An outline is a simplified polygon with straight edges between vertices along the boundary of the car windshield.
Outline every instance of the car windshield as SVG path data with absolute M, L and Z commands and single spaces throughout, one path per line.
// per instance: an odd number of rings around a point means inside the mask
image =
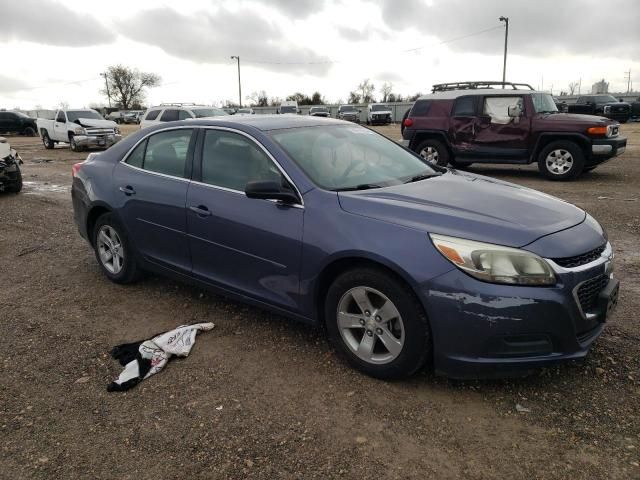
M 363 126 L 331 126 L 309 127 L 271 131 L 270 135 L 308 175 L 312 181 L 322 188 L 335 191 L 374 188 L 396 185 L 439 174 L 417 156 L 407 151 L 394 142 L 379 134 Z
M 220 116 L 224 116 L 229 115 L 221 109 L 215 108 L 200 108 L 198 109 L 191 109 L 196 118 L 200 118 Z
M 309 110 L 312 112 L 327 112 L 327 108 L 325 107 L 313 107 Z
M 239 113 L 251 113 L 251 110 L 249 109 L 240 109 L 236 112 Z
M 341 112 L 354 112 L 356 111 L 355 107 L 351 105 L 346 105 L 348 106 L 341 106 L 340 109 Z
M 81 118 L 90 119 L 103 120 L 103 117 L 95 111 L 91 110 L 74 110 L 72 111 L 67 111 L 67 117 L 69 122 L 74 122 Z
M 534 108 L 536 113 L 541 113 L 558 112 L 558 109 L 553 98 L 550 94 L 542 93 L 532 93 L 531 95 Z
M 614 97 L 610 95 L 600 95 L 602 96 L 598 96 L 596 99 L 598 103 L 609 103 L 618 102 L 618 100 Z
M 387 111 L 390 109 L 385 105 L 372 105 L 371 110 L 374 111 Z
M 295 106 L 281 106 L 280 108 L 280 112 L 283 113 L 297 113 L 297 110 Z

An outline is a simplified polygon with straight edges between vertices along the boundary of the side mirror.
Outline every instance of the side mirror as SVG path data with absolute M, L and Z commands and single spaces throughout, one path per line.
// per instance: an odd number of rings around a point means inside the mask
M 522 115 L 522 111 L 519 105 L 512 105 L 508 107 L 508 116 L 512 118 L 517 118 L 521 116 Z
M 282 201 L 283 203 L 292 204 L 299 202 L 298 196 L 289 188 L 283 187 L 280 183 L 273 181 L 254 181 L 247 183 L 245 189 L 245 193 L 248 198 Z

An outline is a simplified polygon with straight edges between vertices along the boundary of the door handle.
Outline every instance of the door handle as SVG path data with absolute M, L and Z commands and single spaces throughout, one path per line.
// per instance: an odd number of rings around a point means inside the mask
M 128 196 L 134 195 L 136 193 L 132 186 L 126 185 L 128 186 L 123 187 L 119 187 L 119 190 Z
M 211 216 L 212 214 L 206 206 L 202 205 L 197 205 L 199 206 L 191 206 L 188 208 L 199 216 L 204 217 Z

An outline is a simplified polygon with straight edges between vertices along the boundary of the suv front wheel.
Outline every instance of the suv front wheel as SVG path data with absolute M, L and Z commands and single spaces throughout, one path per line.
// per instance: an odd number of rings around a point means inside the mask
M 538 156 L 538 166 L 541 173 L 548 179 L 560 181 L 571 180 L 577 177 L 584 170 L 584 155 L 580 147 L 574 142 L 564 140 L 560 140 L 549 144 L 541 150 Z
M 445 146 L 439 141 L 432 139 L 428 139 L 423 141 L 415 148 L 415 152 L 428 162 L 432 164 L 445 167 L 449 162 L 449 153 Z

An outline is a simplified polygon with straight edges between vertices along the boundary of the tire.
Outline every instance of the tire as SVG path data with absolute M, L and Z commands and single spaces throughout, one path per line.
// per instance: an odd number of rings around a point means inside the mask
M 28 128 L 25 128 L 23 133 L 25 136 L 32 137 L 36 135 L 36 131 L 35 129 L 31 127 L 26 127 Z
M 80 152 L 84 149 L 77 144 L 73 135 L 70 135 L 69 138 L 69 142 L 71 150 L 75 152 Z
M 538 155 L 538 167 L 543 176 L 550 180 L 559 181 L 567 181 L 575 178 L 582 173 L 584 166 L 584 155 L 581 149 L 576 143 L 565 140 L 561 140 L 552 142 L 543 148 Z
M 42 133 L 42 141 L 45 148 L 46 149 L 52 149 L 55 147 L 55 143 L 51 140 L 46 130 L 45 129 Z
M 18 165 L 18 167 L 15 182 L 6 187 L 5 186 L 5 191 L 11 193 L 19 193 L 22 189 L 23 185 L 23 181 L 21 171 L 19 167 Z
M 583 169 L 583 173 L 591 172 L 592 171 L 598 167 L 596 166 L 592 166 L 590 167 L 586 167 Z
M 434 139 L 427 139 L 418 144 L 414 151 L 429 163 L 445 167 L 449 162 L 449 152 L 443 143 Z
M 105 213 L 98 218 L 95 224 L 92 236 L 95 255 L 99 265 L 106 277 L 114 283 L 125 284 L 133 282 L 139 278 L 140 274 L 140 270 L 137 264 L 134 251 L 129 240 L 125 230 L 115 216 L 111 213 Z M 115 256 L 113 255 L 114 247 L 116 252 Z M 120 261 L 113 261 L 117 257 Z M 111 259 L 108 257 L 111 252 Z
M 324 310 L 328 339 L 337 352 L 352 366 L 370 376 L 382 379 L 395 379 L 410 376 L 425 365 L 431 358 L 431 337 L 429 325 L 424 309 L 410 288 L 385 271 L 373 268 L 357 268 L 341 274 L 330 286 L 326 296 Z M 367 301 L 359 301 L 363 305 L 368 305 L 372 310 L 359 306 L 355 301 L 356 297 L 362 300 L 362 291 Z M 376 315 L 384 304 L 386 313 L 380 311 L 381 317 Z M 390 349 L 384 345 L 390 344 Z

